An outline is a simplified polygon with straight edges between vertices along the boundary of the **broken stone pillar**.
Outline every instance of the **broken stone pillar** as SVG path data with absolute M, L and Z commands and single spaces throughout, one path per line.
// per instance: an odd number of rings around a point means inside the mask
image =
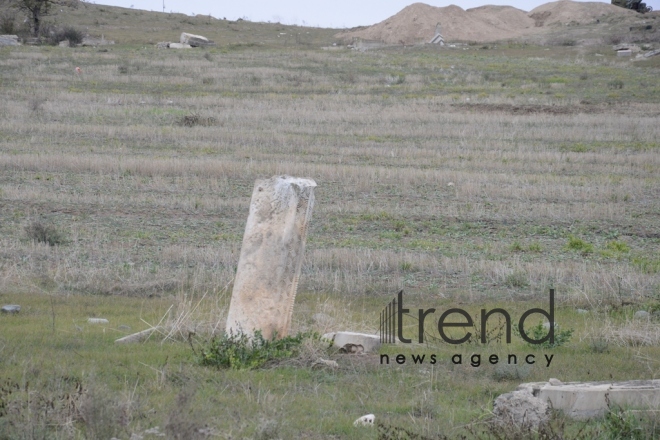
M 289 333 L 297 286 L 303 260 L 307 228 L 310 221 L 314 202 L 313 188 L 317 186 L 313 180 L 286 176 L 276 176 L 269 179 L 256 181 L 253 192 L 232 294 L 225 332 L 252 334 L 259 329 L 268 341 L 275 335 L 282 338 Z

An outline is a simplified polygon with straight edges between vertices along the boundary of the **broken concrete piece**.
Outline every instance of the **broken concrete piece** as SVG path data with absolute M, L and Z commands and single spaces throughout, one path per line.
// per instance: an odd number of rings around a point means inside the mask
M 115 343 L 134 343 L 141 342 L 146 339 L 155 331 L 160 330 L 160 327 L 153 327 L 146 330 L 129 335 L 126 336 L 119 339 L 115 340 Z
M 185 49 L 193 47 L 189 45 L 190 44 L 175 43 L 169 43 L 168 47 L 170 48 L 179 49 Z
M 180 37 L 180 44 L 187 44 L 193 47 L 201 47 L 212 46 L 216 44 L 204 36 L 191 34 L 183 32 Z
M 518 390 L 498 396 L 494 402 L 493 414 L 495 415 L 497 421 L 504 424 L 511 423 L 522 428 L 531 428 L 536 429 L 540 425 L 548 421 L 548 406 L 545 400 L 535 396 L 530 389 L 518 389 Z
M 88 323 L 93 324 L 107 324 L 110 322 L 106 319 L 102 318 L 88 318 Z
M 357 427 L 364 426 L 368 426 L 373 427 L 374 425 L 375 419 L 375 415 L 373 414 L 370 414 L 363 416 L 354 421 L 354 426 Z
M 366 353 L 378 351 L 381 343 L 378 335 L 367 334 L 351 332 L 336 332 L 324 335 L 323 338 L 332 341 L 334 346 L 340 349 L 344 349 L 347 353 Z
M 660 379 L 654 380 L 636 380 L 621 382 L 573 382 L 554 385 L 545 382 L 529 383 L 522 384 L 517 388 L 532 394 L 545 402 L 549 402 L 554 409 L 561 410 L 570 417 L 577 419 L 585 419 L 604 415 L 609 409 L 608 404 L 625 408 L 648 409 L 656 409 L 660 407 Z
M 259 329 L 267 341 L 275 336 L 283 337 L 288 335 L 303 257 L 307 230 L 314 202 L 313 188 L 317 186 L 313 180 L 286 176 L 277 176 L 270 179 L 256 181 L 251 200 L 250 209 L 242 244 L 227 321 L 226 332 L 253 334 Z
M 617 56 L 632 56 L 632 51 L 629 49 L 623 49 L 617 51 Z
M 2 313 L 6 313 L 13 314 L 19 313 L 21 309 L 21 305 L 5 305 L 0 309 Z
M 20 45 L 19 41 L 19 37 L 15 35 L 0 35 L 0 46 L 16 46 Z

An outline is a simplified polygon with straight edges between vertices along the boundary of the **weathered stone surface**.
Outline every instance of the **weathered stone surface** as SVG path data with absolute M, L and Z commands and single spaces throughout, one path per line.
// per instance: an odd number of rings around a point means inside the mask
M 225 331 L 234 333 L 241 332 L 251 335 L 257 330 L 261 331 L 264 338 L 270 339 L 276 334 L 280 337 L 288 335 L 302 262 L 308 225 L 310 221 L 314 202 L 313 188 L 317 186 L 313 180 L 284 176 L 277 176 L 270 179 L 257 181 L 253 191 L 248 218 L 242 244 Z
M 375 419 L 375 415 L 373 414 L 369 414 L 364 416 L 363 416 L 354 421 L 354 425 L 355 427 L 366 426 L 373 427 L 374 425 Z
M 189 45 L 190 44 L 176 43 L 169 43 L 169 48 L 180 49 L 185 49 L 193 47 Z
M 20 45 L 18 36 L 14 35 L 0 35 L 0 46 L 16 46 Z
M 642 320 L 646 320 L 650 319 L 650 313 L 646 311 L 641 310 L 634 313 L 634 319 Z
M 88 323 L 91 324 L 107 324 L 110 322 L 106 319 L 102 318 L 88 318 Z
M 338 348 L 343 349 L 350 353 L 366 353 L 378 351 L 381 345 L 379 336 L 375 335 L 351 332 L 335 332 L 323 336 L 323 338 L 332 341 L 334 346 Z
M 544 402 L 549 402 L 554 409 L 561 410 L 570 417 L 577 419 L 584 419 L 601 416 L 608 411 L 608 399 L 610 404 L 626 408 L 647 409 L 655 409 L 660 408 L 660 379 L 654 380 L 637 380 L 621 382 L 573 382 L 554 385 L 544 382 L 520 384 L 518 390 L 533 394 Z
M 660 55 L 660 49 L 656 49 L 658 50 L 653 50 L 645 53 L 644 52 L 643 57 L 647 58 L 651 58 L 649 57 Z
M 518 390 L 498 396 L 494 402 L 493 413 L 498 421 L 502 423 L 512 423 L 520 427 L 527 427 L 536 428 L 548 420 L 548 406 L 545 400 L 534 396 L 531 390 L 527 389 L 518 389 Z
M 156 44 L 156 47 L 160 49 L 165 48 L 169 48 L 170 42 L 160 42 Z
M 5 305 L 0 309 L 2 313 L 7 313 L 12 314 L 19 313 L 21 309 L 21 305 Z
M 199 47 L 212 46 L 216 44 L 204 36 L 191 34 L 183 32 L 180 37 L 180 44 L 187 44 L 193 47 Z

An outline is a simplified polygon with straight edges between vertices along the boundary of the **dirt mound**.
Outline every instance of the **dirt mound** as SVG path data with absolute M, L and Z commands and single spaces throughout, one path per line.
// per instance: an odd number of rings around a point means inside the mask
M 525 12 L 512 7 L 487 6 L 471 9 L 467 11 L 455 5 L 444 7 L 436 7 L 421 3 L 415 3 L 408 6 L 395 15 L 379 23 L 362 30 L 344 32 L 336 36 L 347 41 L 356 37 L 368 40 L 378 40 L 390 44 L 412 44 L 422 42 L 428 42 L 435 34 L 435 30 L 438 23 L 442 26 L 442 34 L 446 41 L 492 41 L 518 37 L 521 33 L 520 28 L 534 27 L 534 20 L 527 17 Z
M 607 16 L 633 17 L 638 14 L 634 11 L 630 10 L 607 3 L 593 2 L 576 2 L 565 0 L 558 1 L 544 4 L 530 11 L 529 16 L 536 21 L 536 26 L 569 25 L 591 24 Z
M 355 37 L 367 40 L 377 40 L 389 44 L 411 44 L 427 42 L 435 35 L 436 26 L 439 22 L 445 41 L 462 41 L 489 42 L 516 38 L 538 32 L 543 28 L 549 26 L 591 24 L 605 17 L 611 16 L 620 17 L 635 17 L 636 12 L 605 3 L 593 2 L 575 2 L 567 0 L 563 0 L 542 5 L 528 13 L 510 6 L 485 6 L 464 10 L 458 6 L 436 7 L 421 3 L 415 3 L 406 7 L 395 15 L 379 23 L 369 27 L 351 30 L 337 34 L 336 37 L 349 42 Z

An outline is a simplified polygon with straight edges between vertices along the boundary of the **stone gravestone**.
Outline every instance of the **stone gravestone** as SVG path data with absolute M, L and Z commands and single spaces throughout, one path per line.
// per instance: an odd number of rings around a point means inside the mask
M 307 228 L 310 221 L 314 202 L 313 191 L 317 184 L 312 180 L 287 176 L 276 176 L 269 179 L 256 181 L 253 192 L 233 289 L 225 332 L 236 334 L 240 332 L 251 335 L 259 329 L 265 339 L 287 336 L 290 329 L 294 302 L 303 259 Z

